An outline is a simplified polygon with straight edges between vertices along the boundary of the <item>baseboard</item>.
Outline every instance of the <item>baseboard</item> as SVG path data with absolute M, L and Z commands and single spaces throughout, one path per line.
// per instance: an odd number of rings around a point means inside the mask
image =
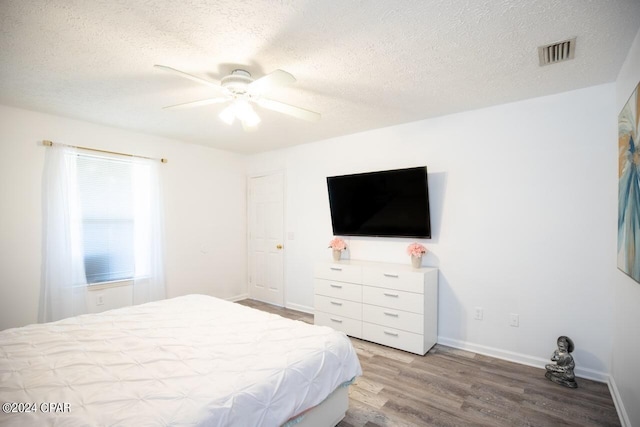
M 235 302 L 249 298 L 249 296 L 246 292 L 245 294 L 241 294 L 233 297 L 225 298 L 228 301 Z
M 314 308 L 312 307 L 307 306 L 288 302 L 285 302 L 285 306 L 286 308 L 306 313 L 311 314 L 315 313 L 314 312 Z
M 549 360 L 520 353 L 513 352 L 497 348 L 475 344 L 464 341 L 457 340 L 439 336 L 438 343 L 443 345 L 489 356 L 533 367 L 544 369 Z M 576 377 L 588 379 L 600 382 L 608 383 L 610 378 L 609 374 L 585 368 L 576 367 L 574 371 Z
M 607 383 L 609 387 L 610 393 L 614 402 L 615 407 L 621 423 L 621 427 L 633 427 L 628 416 L 614 379 L 611 374 Z

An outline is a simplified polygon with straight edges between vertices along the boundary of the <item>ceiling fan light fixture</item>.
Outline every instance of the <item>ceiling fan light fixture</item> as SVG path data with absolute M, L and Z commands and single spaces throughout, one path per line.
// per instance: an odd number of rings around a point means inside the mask
M 235 105 L 233 102 L 232 104 L 228 106 L 219 114 L 219 118 L 224 122 L 229 125 L 232 125 L 234 121 L 236 116 L 235 109 Z
M 261 122 L 260 118 L 250 104 L 245 100 L 238 100 L 235 102 L 236 106 L 235 111 L 236 117 L 240 120 L 247 126 L 251 127 L 255 126 Z
M 260 117 L 256 114 L 254 113 L 253 115 L 242 120 L 244 126 L 249 127 L 254 127 L 258 125 L 261 121 Z
M 260 118 L 248 102 L 243 99 L 236 99 L 219 114 L 220 119 L 231 126 L 236 118 L 243 123 L 243 126 L 249 127 L 253 127 L 257 125 L 261 122 Z

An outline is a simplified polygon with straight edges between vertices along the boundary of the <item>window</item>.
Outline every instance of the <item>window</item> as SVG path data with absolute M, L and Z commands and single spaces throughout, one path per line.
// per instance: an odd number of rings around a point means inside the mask
M 95 151 L 51 143 L 45 157 L 43 187 L 43 263 L 42 282 L 43 296 L 40 301 L 39 322 L 53 321 L 87 312 L 87 285 L 127 280 L 133 305 L 164 298 L 164 241 L 161 186 L 159 162 L 152 159 L 89 154 Z
M 135 219 L 133 195 L 133 171 L 134 163 L 113 158 L 84 155 L 79 155 L 76 161 L 79 205 L 81 213 L 84 266 L 87 283 L 93 284 L 134 278 L 135 273 L 134 225 Z

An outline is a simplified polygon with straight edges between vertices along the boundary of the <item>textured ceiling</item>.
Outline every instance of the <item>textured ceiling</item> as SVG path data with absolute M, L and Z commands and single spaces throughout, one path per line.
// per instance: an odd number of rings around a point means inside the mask
M 512 101 L 561 92 L 614 81 L 640 25 L 640 0 L 417 0 L 321 1 L 305 0 L 228 0 L 212 1 L 184 0 L 0 0 L 0 103 L 60 115 L 244 153 L 258 152 Z M 256 79 L 280 67 L 298 78 L 293 85 L 271 91 L 270 98 L 322 113 L 322 119 L 315 124 L 256 107 L 263 121 L 255 132 L 244 132 L 240 125 L 228 126 L 218 119 L 222 104 L 182 110 L 161 110 L 165 106 L 217 96 L 216 90 L 152 68 L 155 63 L 169 66 L 216 81 L 236 68 L 248 69 Z M 538 66 L 537 46 L 577 36 L 575 60 L 544 67 Z

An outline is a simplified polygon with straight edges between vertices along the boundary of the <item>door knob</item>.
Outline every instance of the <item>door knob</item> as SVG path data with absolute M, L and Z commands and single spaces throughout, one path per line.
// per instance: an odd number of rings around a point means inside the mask
M 275 247 L 278 249 L 282 249 L 283 247 L 283 245 L 279 244 Z

